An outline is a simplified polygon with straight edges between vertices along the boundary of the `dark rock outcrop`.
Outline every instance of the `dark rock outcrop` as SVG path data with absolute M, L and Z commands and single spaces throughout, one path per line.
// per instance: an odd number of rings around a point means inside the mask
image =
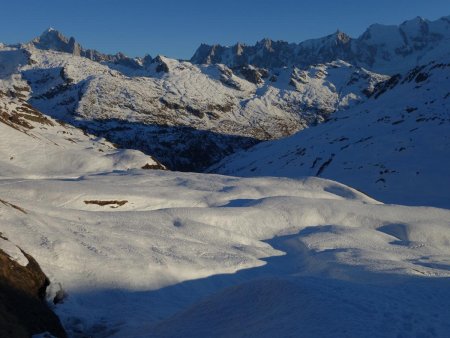
M 159 72 L 169 73 L 169 69 L 170 70 L 168 65 L 160 55 L 158 55 L 153 61 L 153 63 L 157 64 L 156 68 L 156 72 L 161 73 Z
M 63 338 L 68 337 L 57 316 L 50 310 L 45 301 L 45 294 L 49 281 L 34 258 L 22 251 L 24 255 L 28 260 L 27 266 L 23 266 L 7 255 L 4 251 L 0 250 L 0 337 L 17 338 L 27 338 L 35 334 L 46 332 L 50 333 L 56 337 Z M 7 240 L 1 236 L 1 240 Z
M 240 72 L 244 77 L 246 80 L 255 84 L 259 84 L 263 82 L 262 77 L 263 74 L 257 69 L 253 67 L 249 66 L 245 66 L 247 67 L 242 67 L 240 70 Z

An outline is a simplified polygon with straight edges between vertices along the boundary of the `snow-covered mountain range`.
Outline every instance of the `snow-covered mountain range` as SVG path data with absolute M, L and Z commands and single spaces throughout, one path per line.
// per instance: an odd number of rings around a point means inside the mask
M 289 135 L 307 126 L 321 121 L 337 109 L 345 109 L 364 100 L 379 82 L 388 78 L 340 61 L 310 67 L 304 70 L 298 68 L 265 70 L 249 66 L 234 71 L 224 65 L 198 65 L 159 56 L 151 60 L 134 60 L 140 67 L 130 67 L 106 57 L 92 59 L 73 38 L 68 39 L 55 30 L 47 30 L 38 38 L 27 44 L 16 46 L 4 46 L 0 51 L 2 80 L 0 85 L 7 91 L 12 85 L 22 88 L 29 102 L 46 114 L 84 128 L 122 146 L 142 150 L 154 156 L 171 169 L 200 170 L 237 150 L 251 146 L 261 140 L 277 138 Z
M 73 125 L 125 148 L 140 150 L 152 156 L 170 169 L 203 171 L 212 165 L 211 170 L 239 175 L 322 175 L 345 182 L 386 201 L 406 203 L 401 197 L 405 188 L 416 187 L 410 192 L 427 191 L 427 198 L 415 194 L 417 202 L 439 205 L 446 193 L 435 192 L 433 184 L 426 187 L 430 175 L 440 180 L 446 171 L 435 171 L 436 163 L 446 156 L 446 128 L 449 108 L 446 91 L 449 25 L 449 17 L 444 17 L 433 22 L 419 18 L 407 21 L 398 26 L 371 25 L 358 39 L 353 39 L 340 32 L 320 39 L 294 44 L 265 40 L 255 46 L 213 47 L 201 46 L 190 62 L 161 57 L 129 58 L 120 53 L 114 56 L 83 48 L 74 38 L 67 38 L 55 29 L 49 29 L 29 43 L 0 47 L 0 88 L 4 93 L 13 92 L 48 116 Z M 262 141 L 276 139 L 299 133 L 292 138 L 273 143 L 270 159 L 266 160 L 268 147 L 267 143 L 232 157 L 224 157 L 249 148 Z M 322 130 L 336 127 L 347 129 L 340 135 L 335 135 L 339 142 L 323 138 Z M 334 149 L 336 144 L 354 138 L 371 140 L 367 146 L 362 141 L 355 146 L 344 144 L 341 149 Z M 291 159 L 292 148 L 306 149 L 298 158 L 309 156 L 308 163 Z M 392 76 L 375 73 L 366 69 L 379 70 L 392 74 L 410 67 L 414 68 Z M 387 143 L 399 149 L 397 154 L 388 156 Z M 347 156 L 342 163 L 337 160 L 341 153 Z M 409 121 L 425 126 L 417 129 Z M 288 163 L 279 159 L 283 156 L 289 159 Z M 325 125 L 311 128 L 325 121 Z M 439 119 L 437 127 L 432 124 Z
M 296 44 L 265 40 L 254 46 L 237 45 L 229 48 L 201 46 L 190 62 L 171 59 L 162 56 L 135 58 L 127 57 L 121 53 L 110 55 L 83 48 L 74 38 L 68 38 L 56 30 L 48 29 L 40 36 L 25 44 L 0 47 L 2 90 L 10 90 L 12 85 L 22 89 L 26 99 L 34 106 L 46 114 L 108 139 L 122 147 L 138 149 L 155 157 L 170 169 L 200 171 L 231 154 L 265 140 L 288 136 L 307 127 L 325 121 L 333 112 L 347 109 L 367 100 L 377 85 L 390 77 L 372 72 L 393 74 L 448 54 L 449 19 L 445 17 L 433 22 L 418 18 L 405 22 L 399 26 L 372 25 L 359 39 L 353 39 L 341 32 L 319 39 Z
M 252 46 L 239 43 L 230 47 L 226 47 L 219 45 L 201 45 L 190 60 L 194 63 L 205 64 L 223 63 L 232 68 L 249 64 L 263 68 L 286 67 L 307 67 L 313 64 L 325 63 L 340 59 L 352 64 L 385 74 L 394 74 L 404 72 L 418 65 L 427 63 L 443 55 L 450 55 L 449 41 L 450 37 L 450 17 L 443 17 L 435 21 L 431 21 L 418 17 L 396 26 L 375 24 L 371 25 L 359 38 L 352 38 L 346 34 L 339 31 L 326 37 L 309 40 L 299 43 L 290 43 L 283 41 L 262 40 Z

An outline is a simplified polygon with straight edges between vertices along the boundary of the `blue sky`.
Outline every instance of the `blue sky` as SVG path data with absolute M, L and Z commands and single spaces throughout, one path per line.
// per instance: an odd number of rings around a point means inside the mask
M 29 41 L 48 27 L 52 27 L 59 30 L 68 36 L 73 36 L 85 47 L 109 53 L 121 51 L 128 55 L 136 56 L 148 53 L 153 56 L 160 54 L 180 58 L 190 58 L 200 43 L 216 43 L 231 45 L 238 41 L 251 44 L 265 37 L 296 42 L 329 34 L 339 29 L 356 38 L 372 23 L 397 24 L 407 19 L 419 16 L 433 20 L 450 14 L 450 2 L 446 0 L 315 0 L 309 1 L 295 0 L 230 0 L 226 1 L 202 0 L 161 0 L 157 1 L 149 0 L 25 0 L 8 1 L 1 3 L 0 28 L 0 42 L 11 43 Z

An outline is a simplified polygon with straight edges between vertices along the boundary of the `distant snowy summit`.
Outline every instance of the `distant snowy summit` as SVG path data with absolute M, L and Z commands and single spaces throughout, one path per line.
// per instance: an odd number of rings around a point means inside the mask
M 39 49 L 46 50 L 50 50 L 72 54 L 76 56 L 81 56 L 97 62 L 108 62 L 117 64 L 134 69 L 142 68 L 144 64 L 149 63 L 153 60 L 148 54 L 142 58 L 131 58 L 120 52 L 114 55 L 105 54 L 93 49 L 85 49 L 72 37 L 68 38 L 58 31 L 53 28 L 48 28 L 38 37 L 32 40 L 29 44 Z
M 259 67 L 268 68 L 289 66 L 306 67 L 314 64 L 330 62 L 339 59 L 380 73 L 391 74 L 405 72 L 419 64 L 426 63 L 434 59 L 439 55 L 450 55 L 450 47 L 448 43 L 450 37 L 450 16 L 433 21 L 429 21 L 420 17 L 404 22 L 400 25 L 383 25 L 377 24 L 371 25 L 359 38 L 352 38 L 340 31 L 322 38 L 309 40 L 299 43 L 291 43 L 266 39 L 262 40 L 251 46 L 239 43 L 230 47 L 201 44 L 190 61 L 197 64 L 209 64 L 222 63 L 233 68 L 249 64 Z

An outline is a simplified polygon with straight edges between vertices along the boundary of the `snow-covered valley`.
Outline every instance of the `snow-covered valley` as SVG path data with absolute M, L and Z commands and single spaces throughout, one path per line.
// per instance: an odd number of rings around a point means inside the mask
M 158 56 L 132 59 L 120 53 L 111 56 L 86 48 L 51 28 L 27 44 L 0 45 L 0 255 L 25 268 L 34 256 L 49 282 L 45 299 L 59 317 L 70 338 L 175 337 L 450 337 L 450 69 L 446 44 L 450 23 L 448 16 L 433 22 L 417 18 L 396 26 L 372 25 L 360 38 L 352 39 L 341 32 L 295 45 L 265 40 L 254 46 L 201 46 L 190 62 Z

